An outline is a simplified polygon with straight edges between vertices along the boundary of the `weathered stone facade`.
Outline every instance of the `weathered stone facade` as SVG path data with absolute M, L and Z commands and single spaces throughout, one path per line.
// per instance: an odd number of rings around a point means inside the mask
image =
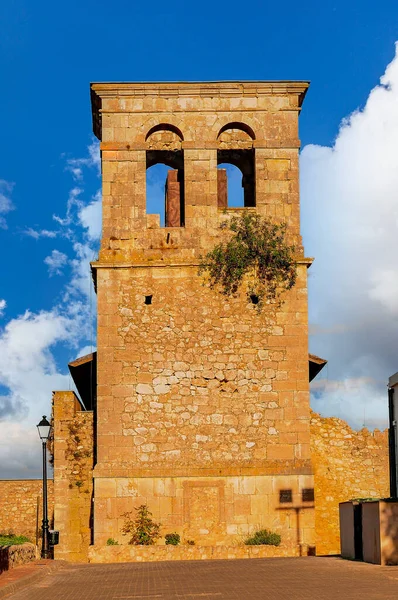
M 55 525 L 60 533 L 59 545 L 55 546 L 55 558 L 69 560 L 75 562 L 87 561 L 88 547 L 92 540 L 91 536 L 92 528 L 91 515 L 92 509 L 94 446 L 93 413 L 89 411 L 82 411 L 76 396 L 73 392 L 56 392 L 53 397 L 54 439 L 54 492 L 56 500 L 54 514 Z
M 352 430 L 346 422 L 336 418 L 323 418 L 312 412 L 311 425 L 311 453 L 315 474 L 315 504 L 316 546 L 318 554 L 340 554 L 339 515 L 339 503 L 356 498 L 384 498 L 389 496 L 388 430 L 381 432 L 376 430 L 372 433 L 365 428 L 358 431 Z
M 42 516 L 42 480 L 0 480 L 0 533 L 13 533 L 17 535 L 25 535 L 34 543 L 36 543 L 36 537 L 40 538 L 41 534 Z M 52 522 L 54 510 L 54 488 L 53 479 L 48 479 L 48 511 L 50 523 Z
M 281 533 L 293 552 L 298 540 L 295 525 L 289 528 L 284 510 L 279 510 L 279 492 L 286 487 L 299 499 L 302 487 L 313 488 L 310 454 L 307 319 L 307 261 L 303 255 L 299 225 L 298 160 L 298 114 L 308 83 L 236 83 L 204 84 L 92 84 L 95 132 L 101 140 L 103 185 L 103 233 L 98 261 L 92 265 L 96 275 L 98 306 L 97 463 L 94 470 L 94 544 L 102 546 L 109 537 L 119 537 L 123 513 L 145 501 L 164 527 L 194 538 L 201 545 L 232 544 L 249 531 L 267 526 Z M 217 164 L 227 159 L 229 151 L 242 163 L 246 208 L 287 224 L 289 240 L 297 245 L 298 283 L 284 298 L 282 309 L 267 308 L 261 313 L 249 302 L 244 291 L 231 300 L 204 285 L 198 273 L 199 257 L 219 241 L 221 223 L 239 211 L 219 207 Z M 145 181 L 147 165 L 164 162 L 184 174 L 179 200 L 180 216 L 173 210 L 173 225 L 180 219 L 181 227 L 160 227 L 158 218 L 146 214 Z M 301 524 L 300 541 L 304 548 L 314 545 L 314 511 L 309 508 Z M 168 195 L 168 203 L 178 202 L 177 190 Z

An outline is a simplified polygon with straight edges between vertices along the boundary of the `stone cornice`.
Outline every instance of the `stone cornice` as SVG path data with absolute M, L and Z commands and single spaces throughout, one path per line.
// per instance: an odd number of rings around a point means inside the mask
M 284 138 L 280 138 L 276 140 L 253 140 L 252 145 L 253 148 L 262 149 L 293 149 L 300 148 L 300 139 Z M 121 152 L 138 151 L 146 151 L 148 148 L 147 144 L 143 143 L 106 141 L 108 142 L 100 142 L 100 150 L 103 151 Z M 217 150 L 220 146 L 217 141 L 199 142 L 183 141 L 181 144 L 181 149 L 195 150 L 208 149 L 212 149 Z M 113 160 L 121 160 L 119 156 Z
M 213 97 L 260 95 L 297 94 L 304 96 L 309 86 L 309 81 L 233 81 L 187 82 L 91 82 L 91 91 L 99 97 L 115 97 L 126 96 L 143 97 L 147 96 L 170 97 L 176 96 Z
M 169 477 L 182 477 L 186 478 L 211 477 L 269 476 L 282 475 L 313 475 L 313 469 L 310 460 L 298 460 L 268 460 L 263 465 L 259 464 L 255 466 L 247 466 L 215 465 L 211 467 L 189 466 L 175 465 L 170 467 L 158 465 L 152 465 L 141 468 L 134 465 L 113 463 L 98 463 L 95 467 L 93 473 L 95 478 L 116 478 L 121 477 L 126 478 L 158 477 L 162 478 Z
M 123 268 L 121 269 L 140 268 L 190 268 L 188 267 L 198 268 L 201 262 L 186 262 L 176 263 L 148 261 L 149 262 L 110 262 L 92 261 L 90 264 L 92 270 L 104 268 L 112 269 Z M 298 258 L 295 264 L 302 264 L 308 267 L 312 264 L 314 258 Z

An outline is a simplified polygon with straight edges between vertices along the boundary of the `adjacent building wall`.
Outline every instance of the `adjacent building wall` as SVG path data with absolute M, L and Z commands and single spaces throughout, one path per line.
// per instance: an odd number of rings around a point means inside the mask
M 312 412 L 311 425 L 311 452 L 315 475 L 315 517 L 317 554 L 340 554 L 339 517 L 339 503 L 355 498 L 381 498 L 389 496 L 388 430 L 381 432 L 377 429 L 372 433 L 366 428 L 359 431 L 352 430 L 347 423 L 337 418 L 324 418 Z
M 14 533 L 17 535 L 25 535 L 34 543 L 36 543 L 36 536 L 41 537 L 42 513 L 42 480 L 31 479 L 33 480 L 0 480 L 0 533 Z M 52 479 L 48 480 L 48 510 L 50 525 L 53 519 L 54 505 L 54 487 Z
M 60 531 L 59 545 L 55 547 L 55 558 L 69 560 L 74 562 L 87 561 L 88 547 L 91 542 L 91 519 L 93 484 L 92 480 L 94 431 L 93 430 L 93 413 L 88 411 L 82 411 L 74 392 L 55 392 L 53 398 L 54 438 L 54 489 L 55 497 L 54 520 L 55 528 Z

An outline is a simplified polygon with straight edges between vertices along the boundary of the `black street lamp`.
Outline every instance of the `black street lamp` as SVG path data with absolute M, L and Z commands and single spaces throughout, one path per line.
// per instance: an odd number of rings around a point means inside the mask
M 45 559 L 49 557 L 49 528 L 48 513 L 47 490 L 47 443 L 51 430 L 51 426 L 46 417 L 44 416 L 37 426 L 40 438 L 42 442 L 43 460 L 43 509 L 42 532 L 42 544 L 41 557 Z

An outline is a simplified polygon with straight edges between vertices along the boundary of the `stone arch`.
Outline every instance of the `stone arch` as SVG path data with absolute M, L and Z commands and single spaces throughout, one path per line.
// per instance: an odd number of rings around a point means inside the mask
M 181 145 L 184 138 L 180 129 L 172 124 L 166 123 L 161 123 L 152 127 L 147 133 L 145 139 L 148 149 L 157 150 L 166 150 L 170 151 L 175 150 L 181 150 Z
M 239 139 L 247 140 L 248 139 L 255 140 L 256 138 L 255 134 L 252 128 L 248 124 L 240 122 L 230 122 L 222 126 L 217 135 L 217 140 L 220 141 L 220 137 L 226 132 L 234 132 L 232 135 L 236 136 Z

